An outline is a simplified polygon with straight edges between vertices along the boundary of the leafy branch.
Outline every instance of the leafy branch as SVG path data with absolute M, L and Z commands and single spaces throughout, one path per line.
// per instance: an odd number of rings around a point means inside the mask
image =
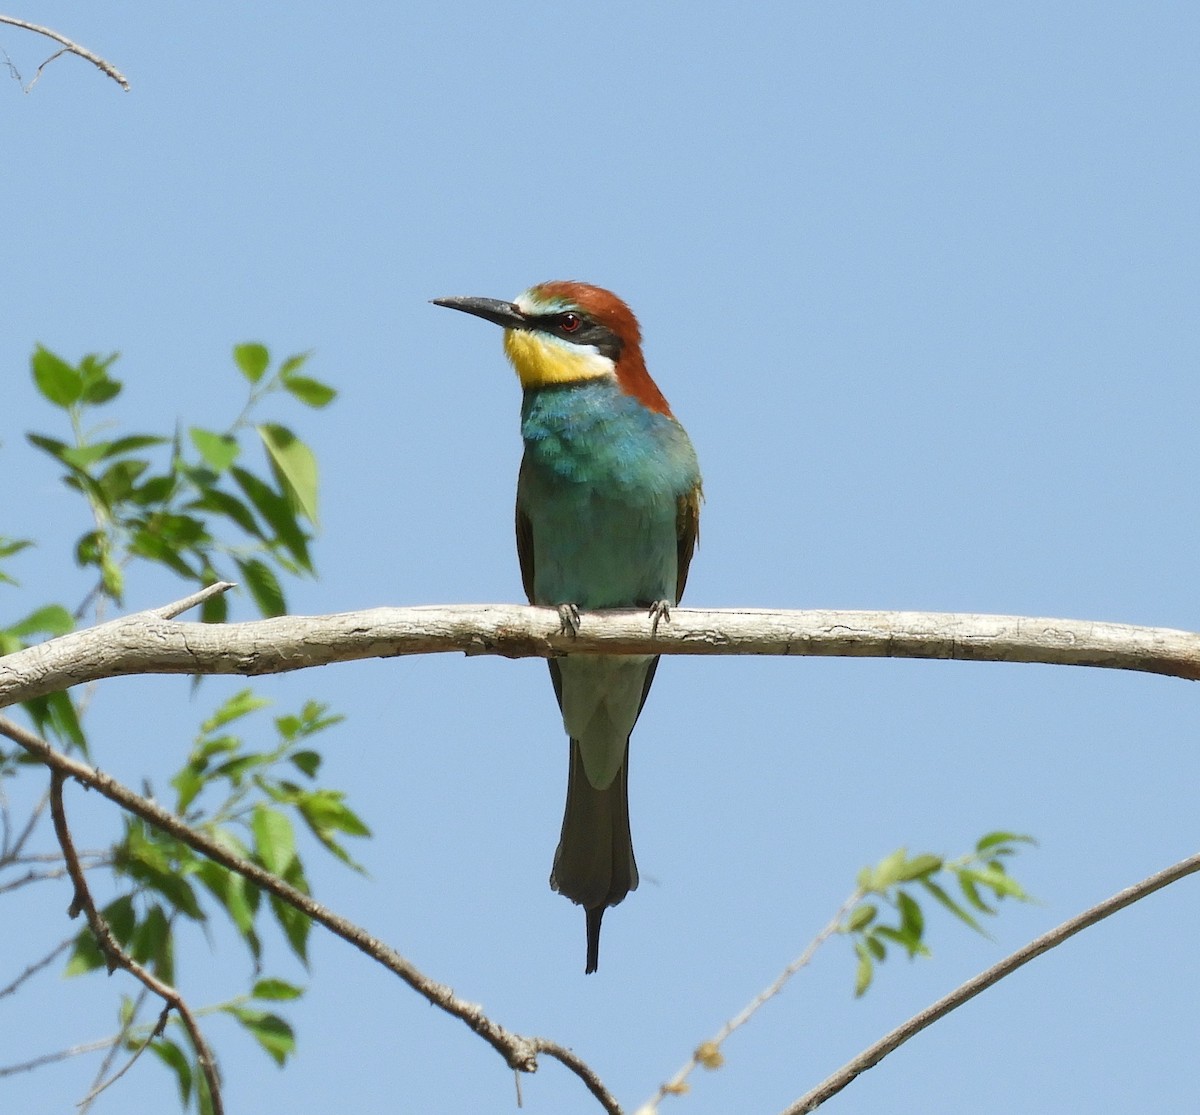
M 874 866 L 860 870 L 858 886 L 794 961 L 744 1008 L 722 1026 L 715 1036 L 699 1045 L 678 1072 L 661 1086 L 653 1097 L 637 1109 L 636 1115 L 656 1115 L 665 1097 L 684 1095 L 691 1089 L 687 1079 L 698 1066 L 715 1071 L 724 1065 L 723 1043 L 786 987 L 791 978 L 810 964 L 820 947 L 838 933 L 852 936 L 858 961 L 855 996 L 864 995 L 872 981 L 875 964 L 886 960 L 888 943 L 903 947 L 910 958 L 930 955 L 925 939 L 925 917 L 919 901 L 912 893 L 914 883 L 974 930 L 984 932 L 977 920 L 949 895 L 935 877 L 942 873 L 956 880 L 968 903 L 984 914 L 997 912 L 980 898 L 979 888 L 991 889 L 996 896 L 1027 900 L 1027 895 L 1003 867 L 1003 859 L 1014 855 L 1020 843 L 1033 843 L 1030 837 L 996 831 L 980 838 L 973 852 L 951 861 L 929 852 L 910 858 L 904 848 L 897 850 Z M 889 926 L 880 920 L 878 904 L 866 901 L 875 896 L 894 909 L 898 923 Z

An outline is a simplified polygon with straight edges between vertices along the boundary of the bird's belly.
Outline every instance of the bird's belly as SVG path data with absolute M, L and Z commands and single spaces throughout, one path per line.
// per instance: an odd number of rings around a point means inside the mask
M 660 600 L 675 602 L 677 567 L 676 508 L 674 499 L 652 499 L 642 502 L 612 500 L 581 492 L 572 497 L 545 500 L 541 506 L 525 504 L 530 515 L 534 542 L 535 602 L 545 604 L 573 603 L 583 608 L 646 606 Z

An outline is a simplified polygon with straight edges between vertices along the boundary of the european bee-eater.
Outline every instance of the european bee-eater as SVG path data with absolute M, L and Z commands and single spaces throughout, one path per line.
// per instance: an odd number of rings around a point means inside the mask
M 512 302 L 473 297 L 439 298 L 434 303 L 466 312 L 504 327 L 504 347 L 523 388 L 520 428 L 525 447 L 517 485 L 516 540 L 524 591 L 531 603 L 558 607 L 564 629 L 578 630 L 580 609 L 646 607 L 655 625 L 681 597 L 698 533 L 701 481 L 694 447 L 644 366 L 639 324 L 627 305 L 610 291 L 576 281 L 552 281 L 532 287 Z M 596 971 L 602 915 L 639 885 L 628 812 L 628 756 L 630 736 L 659 665 L 657 656 L 569 655 L 548 661 L 553 684 L 570 744 L 567 801 L 549 885 L 586 909 L 587 973 Z

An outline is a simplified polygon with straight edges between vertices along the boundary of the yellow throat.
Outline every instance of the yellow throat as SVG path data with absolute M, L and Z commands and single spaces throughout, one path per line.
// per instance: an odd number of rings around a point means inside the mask
M 594 347 L 574 344 L 544 334 L 522 329 L 508 329 L 504 334 L 505 351 L 517 374 L 523 388 L 532 389 L 557 384 L 610 377 L 615 375 L 615 366 L 612 360 L 600 354 Z

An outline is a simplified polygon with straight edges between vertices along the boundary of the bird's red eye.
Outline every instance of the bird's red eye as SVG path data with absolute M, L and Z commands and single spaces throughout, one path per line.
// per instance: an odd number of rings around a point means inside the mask
M 559 320 L 559 327 L 565 333 L 574 333 L 579 329 L 582 323 L 579 316 L 569 312 L 562 315 Z

